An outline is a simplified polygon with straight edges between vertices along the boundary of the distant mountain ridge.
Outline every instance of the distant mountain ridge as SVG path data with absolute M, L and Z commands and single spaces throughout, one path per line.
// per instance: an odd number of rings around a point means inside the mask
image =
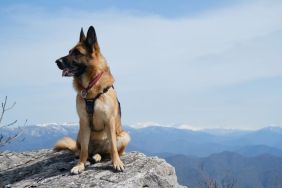
M 251 146 L 246 146 L 239 149 L 235 151 L 235 152 L 244 156 L 250 157 L 254 157 L 256 156 L 268 154 L 274 156 L 282 156 L 282 150 L 277 148 L 263 145 L 253 145 Z
M 64 136 L 69 136 L 75 138 L 77 134 L 78 128 L 77 124 L 71 124 L 67 123 L 63 124 L 51 123 L 50 124 L 46 124 L 32 125 L 21 127 L 22 132 L 21 133 L 19 137 L 13 142 L 2 147 L 0 147 L 0 151 L 6 150 L 13 151 L 28 151 L 32 150 L 52 148 L 56 141 L 60 138 Z M 13 135 L 13 133 L 19 128 L 15 127 L 8 127 L 1 129 L 1 130 L 4 135 Z
M 253 131 L 217 129 L 201 130 L 194 130 L 157 126 L 150 126 L 146 125 L 145 128 L 133 128 L 129 126 L 123 126 L 130 133 L 132 140 L 128 147 L 129 151 L 137 150 L 152 155 L 159 153 L 166 153 L 172 155 L 180 154 L 193 156 L 204 157 L 211 155 L 211 154 L 226 151 L 236 152 L 245 156 L 255 156 L 263 154 L 268 154 L 276 156 L 282 156 L 282 128 L 276 127 L 269 127 Z M 23 127 L 23 131 L 19 139 L 20 140 L 24 139 L 24 141 L 17 141 L 0 148 L 0 150 L 21 151 L 47 148 L 51 148 L 60 137 L 67 136 L 76 138 L 78 129 L 78 125 L 74 123 L 59 124 L 55 123 L 45 124 L 27 126 Z M 12 134 L 15 128 L 7 127 L 9 128 L 1 129 L 2 133 L 6 135 Z
M 160 125 L 154 126 L 144 125 L 146 126 L 139 125 L 138 129 L 127 126 L 123 126 L 130 134 L 132 139 L 126 151 L 139 151 L 149 155 L 156 155 L 165 159 L 176 168 L 176 172 L 180 183 L 189 187 L 198 188 L 206 188 L 206 182 L 211 181 L 216 182 L 218 188 L 225 188 L 227 184 L 235 183 L 233 188 L 269 188 L 282 187 L 282 128 L 276 127 L 269 127 L 253 131 L 217 129 L 199 130 L 192 130 L 179 128 L 163 127 Z M 64 136 L 69 136 L 76 139 L 78 128 L 78 124 L 61 124 L 54 123 L 50 124 L 45 124 L 22 127 L 23 132 L 17 141 L 0 148 L 0 151 L 6 150 L 17 151 L 35 150 L 45 148 L 52 148 L 56 141 Z M 0 130 L 2 134 L 7 135 L 12 134 L 17 128 L 9 127 Z
M 152 154 L 166 152 L 164 153 L 178 154 L 189 155 L 201 157 L 205 157 L 211 154 L 226 151 L 238 152 L 243 155 L 248 156 L 254 156 L 253 151 L 256 150 L 257 155 L 264 154 L 272 154 L 276 156 L 281 156 L 280 150 L 282 149 L 282 128 L 265 128 L 253 131 L 235 130 L 227 131 L 218 129 L 214 131 L 208 130 L 201 130 L 195 131 L 191 130 L 162 127 L 156 126 L 158 127 L 148 127 L 139 129 L 129 128 L 128 129 L 132 136 L 132 141 L 129 147 Z M 244 150 L 248 146 L 248 150 Z
M 165 157 L 166 161 L 173 165 L 176 169 L 177 176 L 180 183 L 189 187 L 206 188 L 206 183 L 212 181 L 217 183 L 217 188 L 225 188 L 233 184 L 233 188 L 277 188 L 282 187 L 282 156 L 278 157 L 267 154 L 253 157 L 246 157 L 233 152 L 223 152 L 221 153 L 213 154 L 208 157 L 201 158 L 191 157 L 183 155 L 176 155 L 168 157 Z

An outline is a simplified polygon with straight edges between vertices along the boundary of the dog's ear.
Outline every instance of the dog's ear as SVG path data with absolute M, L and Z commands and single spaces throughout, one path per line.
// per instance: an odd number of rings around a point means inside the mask
M 85 41 L 87 46 L 92 52 L 92 50 L 96 50 L 100 47 L 98 45 L 97 38 L 95 30 L 93 26 L 90 26 L 87 33 L 86 41 Z
M 86 38 L 84 32 L 83 33 L 83 28 L 81 28 L 80 37 L 79 42 L 81 42 L 85 41 Z

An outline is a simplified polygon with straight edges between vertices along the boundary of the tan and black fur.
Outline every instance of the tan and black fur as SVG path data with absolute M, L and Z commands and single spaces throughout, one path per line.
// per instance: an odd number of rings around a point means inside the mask
M 68 55 L 61 58 L 56 61 L 57 65 L 63 72 L 63 76 L 73 76 L 73 84 L 76 91 L 77 92 L 76 103 L 77 112 L 79 117 L 79 130 L 76 142 L 68 137 L 66 137 L 58 141 L 54 147 L 54 151 L 67 150 L 79 153 L 79 162 L 71 169 L 71 173 L 77 174 L 85 169 L 85 163 L 89 157 L 93 157 L 94 160 L 99 161 L 104 154 L 110 154 L 114 169 L 121 171 L 124 170 L 124 165 L 120 158 L 130 140 L 130 136 L 122 128 L 116 91 L 112 88 L 111 88 L 97 99 L 94 108 L 94 113 L 92 118 L 93 124 L 89 125 L 89 120 L 84 99 L 81 97 L 80 93 L 82 89 L 87 87 L 90 81 L 99 73 L 104 72 L 102 76 L 99 80 L 89 91 L 87 98 L 93 98 L 105 88 L 114 84 L 114 79 L 103 55 L 101 54 L 96 35 L 93 25 L 88 30 L 86 38 L 82 29 L 79 42 L 70 50 Z

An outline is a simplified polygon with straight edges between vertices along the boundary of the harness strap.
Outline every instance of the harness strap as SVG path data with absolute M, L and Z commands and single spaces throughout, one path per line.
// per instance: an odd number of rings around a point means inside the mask
M 81 90 L 81 96 L 84 98 L 86 98 L 89 90 L 97 83 L 102 76 L 103 74 L 103 72 L 101 72 L 101 73 L 94 77 L 94 79 L 90 81 L 87 87 Z
M 114 86 L 110 85 L 112 86 L 109 86 L 103 89 L 103 91 L 97 94 L 94 98 L 90 99 L 88 99 L 84 98 L 86 106 L 86 110 L 88 115 L 89 122 L 89 126 L 91 130 L 91 131 L 96 132 L 100 132 L 104 130 L 104 128 L 100 130 L 97 130 L 93 127 L 95 127 L 93 124 L 93 118 L 95 103 L 98 98 L 103 94 L 107 92 L 108 92 L 109 89 L 112 88 L 114 89 Z M 119 111 L 120 118 L 121 116 L 121 108 L 119 100 L 117 99 Z

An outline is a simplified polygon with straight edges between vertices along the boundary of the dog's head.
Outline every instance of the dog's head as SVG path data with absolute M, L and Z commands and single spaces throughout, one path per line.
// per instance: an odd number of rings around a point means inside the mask
M 56 65 L 57 63 L 58 68 L 62 70 L 62 76 L 71 76 L 78 77 L 86 72 L 89 67 L 93 66 L 93 62 L 98 55 L 100 51 L 95 30 L 93 26 L 90 26 L 87 33 L 87 34 L 86 38 L 83 31 L 83 29 L 81 29 L 79 42 L 69 51 L 69 54 L 56 60 Z

